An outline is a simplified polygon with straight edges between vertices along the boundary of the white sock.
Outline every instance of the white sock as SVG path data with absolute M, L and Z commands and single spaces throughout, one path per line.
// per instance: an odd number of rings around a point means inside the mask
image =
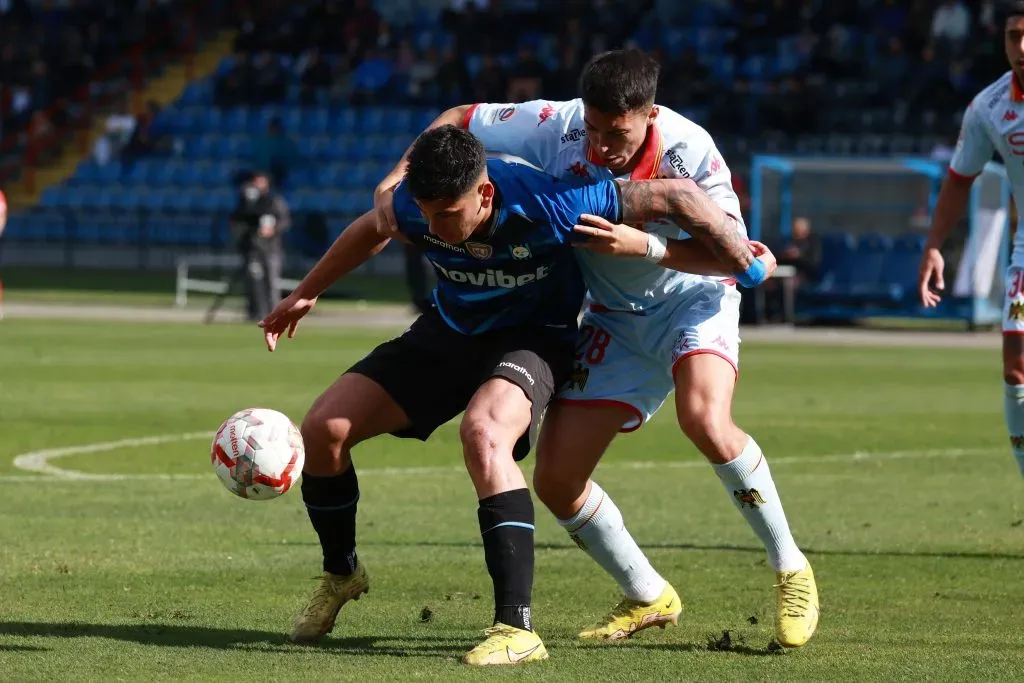
M 1022 475 L 1024 475 L 1024 385 L 1004 385 L 1005 389 L 1004 406 L 1004 414 L 1009 434 L 1012 451 Z
M 771 564 L 775 571 L 791 571 L 802 570 L 806 565 L 806 559 L 795 543 L 766 460 L 756 442 L 751 437 L 738 457 L 727 463 L 714 465 L 714 469 L 732 499 L 765 547 Z
M 656 600 L 668 584 L 653 568 L 626 528 L 620 511 L 611 498 L 593 481 L 588 497 L 580 511 L 569 520 L 557 520 L 568 532 L 576 544 L 586 552 L 617 582 L 627 598 L 646 603 Z

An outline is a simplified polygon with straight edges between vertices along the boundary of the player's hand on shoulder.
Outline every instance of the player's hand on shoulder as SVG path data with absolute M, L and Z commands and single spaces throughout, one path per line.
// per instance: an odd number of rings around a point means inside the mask
M 936 248 L 927 248 L 923 255 L 919 270 L 918 286 L 921 302 L 927 308 L 936 307 L 941 300 L 940 292 L 944 289 L 944 260 L 940 250 Z
M 294 292 L 279 303 L 275 309 L 257 325 L 263 329 L 265 342 L 269 351 L 273 352 L 281 335 L 287 331 L 287 338 L 294 338 L 298 323 L 316 304 L 317 298 L 305 298 Z
M 580 214 L 580 224 L 574 225 L 574 232 L 588 237 L 585 241 L 574 242 L 574 246 L 610 255 L 642 258 L 646 256 L 648 245 L 647 233 L 624 224 L 615 224 L 599 216 L 587 214 Z
M 765 267 L 765 280 L 770 279 L 776 271 L 777 267 L 777 259 L 771 250 L 763 243 L 752 240 L 747 243 L 754 257 L 762 261 Z
M 374 193 L 374 208 L 377 231 L 379 235 L 391 238 L 401 238 L 397 225 L 397 221 L 394 210 L 394 185 L 387 187 L 378 185 Z

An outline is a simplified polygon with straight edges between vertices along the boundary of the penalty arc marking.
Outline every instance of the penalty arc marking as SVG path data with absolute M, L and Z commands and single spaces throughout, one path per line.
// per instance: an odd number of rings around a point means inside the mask
M 192 480 L 210 478 L 212 474 L 189 473 L 177 474 L 168 473 L 136 474 L 108 473 L 89 473 L 57 467 L 52 461 L 69 456 L 205 439 L 212 440 L 215 432 L 190 432 L 184 433 L 135 438 L 34 451 L 15 456 L 13 467 L 32 474 L 16 475 L 0 475 L 0 482 L 86 481 L 91 482 Z M 876 452 L 861 451 L 843 454 L 770 457 L 771 465 L 825 463 L 909 459 L 975 457 L 1005 452 L 1003 448 L 987 447 L 962 449 L 931 449 Z M 616 462 L 612 459 L 601 465 L 601 469 L 682 469 L 707 467 L 705 460 Z M 466 473 L 463 466 L 437 466 L 433 467 L 402 467 L 360 468 L 359 475 L 418 475 L 440 473 Z

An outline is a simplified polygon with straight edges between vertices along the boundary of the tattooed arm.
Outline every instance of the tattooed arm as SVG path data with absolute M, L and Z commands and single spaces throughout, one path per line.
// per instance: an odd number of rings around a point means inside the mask
M 751 265 L 755 258 L 744 236 L 737 228 L 736 221 L 722 210 L 696 183 L 689 179 L 658 179 L 645 181 L 618 181 L 621 192 L 622 223 L 633 224 L 665 218 L 671 219 L 682 227 L 694 238 L 709 247 L 729 272 L 743 272 Z M 669 240 L 667 246 L 670 253 L 678 240 Z

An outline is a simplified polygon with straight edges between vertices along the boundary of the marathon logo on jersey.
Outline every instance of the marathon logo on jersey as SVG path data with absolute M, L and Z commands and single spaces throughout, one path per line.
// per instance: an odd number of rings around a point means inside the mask
M 470 255 L 478 259 L 483 260 L 490 258 L 493 254 L 493 247 L 487 244 L 476 242 L 470 242 L 468 241 L 463 243 L 466 250 Z
M 456 253 L 465 254 L 467 250 L 460 246 L 450 244 L 430 234 L 425 234 L 421 236 L 423 240 L 431 245 L 436 246 Z
M 691 176 L 690 172 L 686 169 L 681 156 L 677 150 L 679 146 L 670 149 L 665 153 L 670 165 L 681 178 L 690 178 Z
M 521 245 L 511 245 L 510 250 L 512 257 L 518 260 L 524 260 L 532 257 L 532 252 L 527 244 L 523 244 Z
M 505 122 L 512 118 L 516 112 L 516 106 L 509 106 L 496 111 L 492 116 L 492 123 Z
M 500 269 L 496 270 L 490 269 L 480 272 L 462 271 L 450 268 L 446 268 L 434 261 L 431 261 L 437 272 L 451 282 L 486 287 L 512 289 L 530 284 L 546 278 L 550 273 L 550 266 L 545 265 L 539 267 L 533 272 L 516 275 L 508 273 Z
M 573 129 L 561 136 L 561 143 L 564 144 L 577 142 L 586 137 L 586 133 L 583 129 Z
M 537 125 L 538 127 L 553 116 L 556 112 L 555 108 L 549 103 L 546 103 L 545 105 L 539 113 L 539 121 Z

